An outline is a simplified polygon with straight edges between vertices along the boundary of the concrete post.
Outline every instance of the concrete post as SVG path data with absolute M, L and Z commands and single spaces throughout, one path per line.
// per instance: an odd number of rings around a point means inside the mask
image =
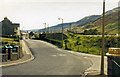
M 8 47 L 8 51 L 9 59 L 12 60 L 12 51 L 13 47 L 9 45 Z
M 6 62 L 8 59 L 8 48 L 6 48 Z

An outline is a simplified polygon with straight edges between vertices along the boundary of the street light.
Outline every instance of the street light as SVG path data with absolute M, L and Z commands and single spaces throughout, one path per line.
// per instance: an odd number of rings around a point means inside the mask
M 104 29 L 105 17 L 105 0 L 103 0 L 103 16 L 102 29 L 102 48 L 101 61 L 101 75 L 104 75 Z
M 48 30 L 47 32 L 49 33 L 49 24 L 47 25 L 48 27 L 47 26 Z
M 58 18 L 58 20 L 62 20 L 62 48 L 63 46 L 63 19 L 62 18 Z
M 71 30 L 72 24 L 70 22 L 70 32 Z
M 45 25 L 45 34 L 46 32 L 46 23 L 42 23 Z

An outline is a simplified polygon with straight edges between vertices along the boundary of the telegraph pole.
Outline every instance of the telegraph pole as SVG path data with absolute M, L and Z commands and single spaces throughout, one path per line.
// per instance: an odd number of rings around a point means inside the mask
M 103 18 L 102 22 L 103 20 L 102 25 L 102 48 L 101 61 L 101 75 L 104 75 L 104 27 L 105 23 L 104 25 L 105 21 L 105 0 L 103 0 Z
M 62 18 L 58 18 L 58 20 L 62 20 L 62 48 L 63 46 L 63 19 Z

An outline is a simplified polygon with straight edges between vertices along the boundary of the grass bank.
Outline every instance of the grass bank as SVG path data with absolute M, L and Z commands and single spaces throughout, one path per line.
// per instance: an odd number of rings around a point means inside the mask
M 101 54 L 102 46 L 102 37 L 100 36 L 89 36 L 76 34 L 76 35 L 71 34 L 67 35 L 69 36 L 69 38 L 65 40 L 65 44 L 64 47 L 65 45 L 64 49 L 75 51 L 80 52 L 92 54 L 99 55 Z M 116 47 L 114 48 L 119 47 L 120 47 L 120 36 L 105 36 L 105 53 L 109 51 L 107 50 L 112 47 Z
M 78 52 L 87 53 L 92 54 L 99 55 L 101 54 L 102 46 L 102 37 L 99 35 L 84 35 L 76 34 L 68 33 L 70 34 L 66 33 L 68 34 L 64 34 L 64 40 L 63 49 L 70 50 Z M 107 53 L 109 48 L 113 47 L 115 48 L 120 47 L 120 36 L 105 36 L 105 53 Z M 47 39 L 47 41 L 59 47 L 61 47 L 61 34 L 53 33 L 55 34 L 48 34 L 43 37 L 46 39 Z
M 17 45 L 21 44 L 17 41 L 14 41 L 14 38 L 8 38 L 2 37 L 0 43 L 1 41 L 2 47 L 9 45 L 16 45 L 17 43 Z

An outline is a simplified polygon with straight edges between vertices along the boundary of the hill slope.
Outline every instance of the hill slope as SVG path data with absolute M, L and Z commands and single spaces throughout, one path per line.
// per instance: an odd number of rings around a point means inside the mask
M 92 29 L 90 28 L 95 29 L 96 29 L 101 32 L 102 20 L 102 15 L 90 15 L 92 16 L 87 16 L 80 20 L 76 22 L 64 23 L 64 28 L 65 30 L 70 28 L 70 23 L 72 27 L 72 31 L 79 32 L 79 33 L 82 32 L 87 29 Z M 105 21 L 105 32 L 108 34 L 117 34 L 118 32 L 118 25 L 119 23 L 117 22 L 120 22 L 120 16 L 117 15 L 120 13 L 120 8 L 118 7 L 116 8 L 115 8 L 106 12 Z M 51 27 L 49 27 L 49 31 L 57 31 L 57 32 L 61 30 L 62 26 L 62 24 L 59 24 Z M 45 29 L 36 29 L 32 31 L 40 32 L 45 31 Z
M 116 8 L 112 10 L 106 12 L 105 19 L 105 33 L 110 34 L 115 34 L 119 33 L 118 30 L 119 32 L 119 28 L 120 24 L 119 26 L 120 19 L 120 15 L 119 17 L 120 12 L 120 8 Z M 94 28 L 95 30 L 95 28 L 99 30 L 101 33 L 102 23 L 102 14 L 98 19 L 88 22 L 90 23 L 85 22 L 87 23 L 82 26 L 79 26 L 77 29 L 78 33 L 79 32 L 82 30 L 89 29 L 93 28 L 92 29 Z

